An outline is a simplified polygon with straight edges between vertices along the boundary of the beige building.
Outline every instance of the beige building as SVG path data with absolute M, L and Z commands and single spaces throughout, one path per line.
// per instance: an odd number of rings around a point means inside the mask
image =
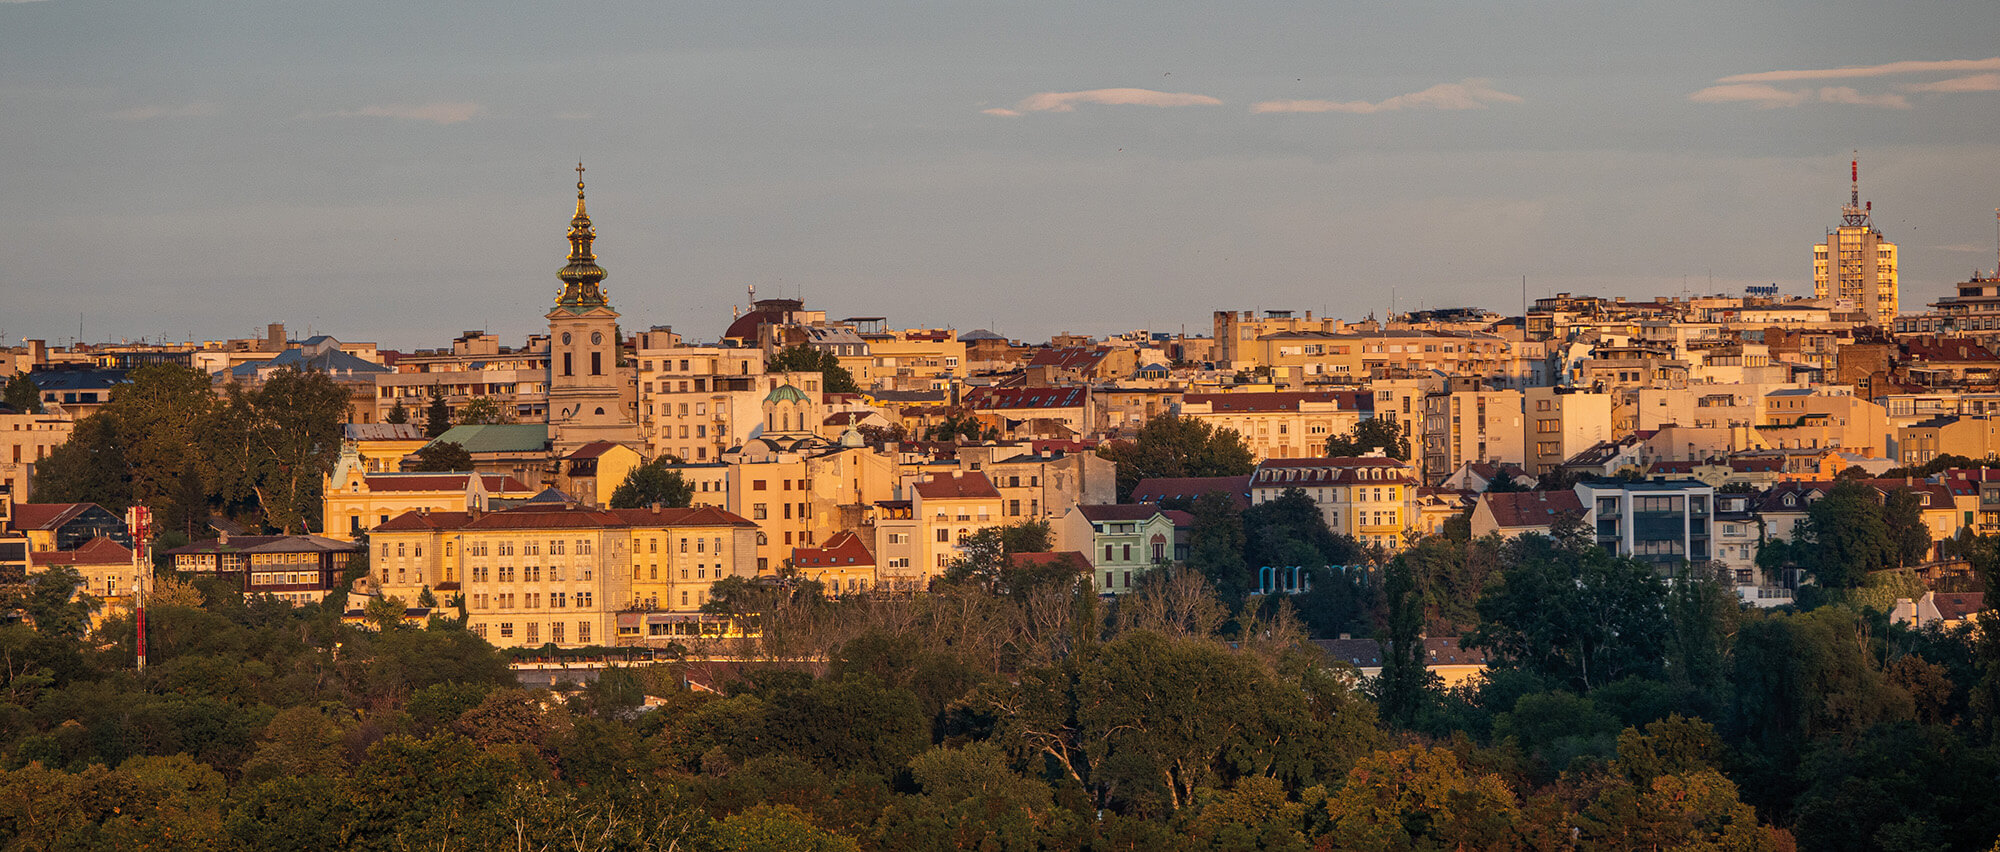
M 567 235 L 571 248 L 567 264 L 557 273 L 564 286 L 554 308 L 545 316 L 549 323 L 548 424 L 554 452 L 562 456 L 595 441 L 609 441 L 634 446 L 641 446 L 635 380 L 618 339 L 618 312 L 612 309 L 599 286 L 607 272 L 597 264 L 593 249 L 595 230 L 587 214 L 579 164 L 577 204 Z
M 375 375 L 374 420 L 382 424 L 399 403 L 414 425 L 423 423 L 433 393 L 443 396 L 454 415 L 474 399 L 490 399 L 517 422 L 544 422 L 548 416 L 549 337 L 532 335 L 521 348 L 501 346 L 497 336 L 480 331 L 466 331 L 444 351 L 423 350 L 400 357 L 391 372 Z
M 1757 429 L 1761 445 L 1776 449 L 1840 449 L 1870 457 L 1889 457 L 1889 441 L 1894 438 L 1884 407 L 1846 393 L 1828 393 L 1826 388 L 1776 390 L 1763 398 L 1764 414 Z
M 763 403 L 767 396 L 788 384 L 806 395 L 816 413 L 824 402 L 821 373 L 767 373 L 765 351 L 752 347 L 683 345 L 680 336 L 664 328 L 637 334 L 637 389 L 642 430 L 650 457 L 672 456 L 694 465 L 720 459 L 725 451 L 745 443 L 764 422 Z
M 470 631 L 499 647 L 627 645 L 720 634 L 724 627 L 698 613 L 714 581 L 754 575 L 755 527 L 745 519 L 714 508 L 606 510 L 559 504 L 530 503 L 501 512 L 407 512 L 377 527 L 371 536 L 369 591 L 414 606 L 427 592 L 446 608 L 462 595 Z
M 1229 429 L 1239 434 L 1258 461 L 1270 458 L 1299 458 L 1324 456 L 1329 437 L 1350 432 L 1364 416 L 1362 409 L 1365 391 L 1314 391 L 1294 392 L 1275 391 L 1236 393 L 1189 393 L 1183 397 L 1180 414 L 1219 429 Z
M 1977 461 L 2000 455 L 2000 418 L 1945 416 L 1896 428 L 1896 459 L 1901 465 L 1914 467 L 1923 465 L 1942 455 L 1960 455 Z
M 332 471 L 323 477 L 322 528 L 324 537 L 350 542 L 407 511 L 448 511 L 485 510 L 494 498 L 521 500 L 533 495 L 530 487 L 508 476 L 465 472 L 370 472 L 352 443 L 346 444 Z
M 1317 505 L 1333 533 L 1351 536 L 1365 546 L 1378 546 L 1390 552 L 1400 551 L 1405 543 L 1405 532 L 1417 526 L 1417 472 L 1404 462 L 1384 457 L 1319 458 L 1265 460 L 1251 476 L 1250 499 L 1253 505 L 1275 500 L 1290 488 L 1301 488 Z
M 1421 453 L 1425 481 L 1439 482 L 1469 462 L 1522 463 L 1525 458 L 1522 391 L 1474 389 L 1434 394 L 1425 399 L 1428 408 L 1421 450 L 1413 446 L 1413 453 Z
M 877 501 L 872 523 L 882 583 L 893 589 L 923 589 L 963 554 L 962 544 L 970 535 L 984 528 L 1006 524 L 1001 512 L 1002 495 L 984 473 L 943 474 L 912 484 L 908 500 Z
M 0 415 L 0 486 L 5 486 L 17 501 L 28 502 L 33 499 L 32 486 L 35 465 L 68 440 L 75 424 L 71 416 L 60 414 L 35 414 L 13 413 Z
M 1858 192 L 1858 163 L 1853 168 L 1854 183 L 1848 204 L 1842 208 L 1842 224 L 1827 233 L 1825 241 L 1814 247 L 1814 289 L 1816 298 L 1851 301 L 1867 324 L 1888 327 L 1899 313 L 1897 246 L 1872 226 L 1872 202 L 1865 206 L 1860 202 Z
M 1531 474 L 1540 475 L 1552 471 L 1570 457 L 1600 442 L 1612 440 L 1612 395 L 1562 388 L 1529 388 L 1524 394 L 1524 469 Z

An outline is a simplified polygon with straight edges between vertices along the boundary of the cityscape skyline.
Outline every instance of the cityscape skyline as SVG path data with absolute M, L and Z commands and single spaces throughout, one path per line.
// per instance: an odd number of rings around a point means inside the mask
M 1194 8 L 944 10 L 881 5 L 775 11 L 593 4 L 555 26 L 526 6 L 453 22 L 449 33 L 398 24 L 390 6 L 182 7 L 47 1 L 0 3 L 0 105 L 18 119 L 0 129 L 10 190 L 0 196 L 0 282 L 16 296 L 0 335 L 65 340 L 82 318 L 85 340 L 236 338 L 277 322 L 402 348 L 437 347 L 466 327 L 522 339 L 555 295 L 573 161 L 588 165 L 607 294 L 632 330 L 665 323 L 695 339 L 715 339 L 746 294 L 797 296 L 836 315 L 887 315 L 897 326 L 987 327 L 1014 338 L 1205 328 L 1214 309 L 1309 309 L 1352 318 L 1428 306 L 1517 311 L 1525 275 L 1529 298 L 1563 291 L 1635 297 L 1776 283 L 1788 295 L 1812 292 L 1812 246 L 1837 225 L 1854 150 L 1879 229 L 1902 248 L 1903 309 L 1919 310 L 1994 261 L 1993 186 L 2000 186 L 2000 57 L 1988 58 L 1997 27 L 1981 3 L 1926 3 L 1924 15 L 1868 6 L 1608 10 L 1550 6 L 1496 19 L 1468 7 L 1382 10 L 1362 27 L 1326 11 L 1268 4 L 1222 16 Z

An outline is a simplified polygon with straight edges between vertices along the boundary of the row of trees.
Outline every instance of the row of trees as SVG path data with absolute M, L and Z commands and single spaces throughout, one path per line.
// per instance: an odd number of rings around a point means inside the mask
M 71 438 L 36 466 L 35 492 L 42 501 L 93 501 L 117 513 L 134 503 L 154 507 L 162 530 L 190 537 L 203 531 L 212 511 L 239 518 L 256 518 L 271 529 L 303 533 L 316 518 L 322 479 L 337 455 L 349 400 L 347 393 L 324 374 L 281 369 L 253 391 L 232 384 L 218 396 L 207 375 L 192 368 L 163 364 L 135 368 L 100 410 L 76 422 Z

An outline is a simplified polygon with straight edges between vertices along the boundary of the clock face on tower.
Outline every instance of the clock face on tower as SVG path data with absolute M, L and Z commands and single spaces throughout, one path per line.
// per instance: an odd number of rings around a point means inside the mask
M 593 332 L 591 339 L 592 344 L 602 344 L 603 335 L 599 332 Z
M 563 344 L 567 345 L 572 342 L 572 335 L 568 332 L 563 332 L 561 336 L 561 340 Z

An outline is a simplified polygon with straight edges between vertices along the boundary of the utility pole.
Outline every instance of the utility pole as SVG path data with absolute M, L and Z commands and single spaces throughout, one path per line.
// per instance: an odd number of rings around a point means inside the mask
M 133 566 L 135 578 L 134 597 L 135 604 L 136 652 L 136 669 L 143 671 L 147 663 L 146 618 L 146 591 L 151 571 L 150 556 L 152 516 L 150 510 L 143 506 L 132 506 L 127 513 L 128 528 L 133 538 Z

